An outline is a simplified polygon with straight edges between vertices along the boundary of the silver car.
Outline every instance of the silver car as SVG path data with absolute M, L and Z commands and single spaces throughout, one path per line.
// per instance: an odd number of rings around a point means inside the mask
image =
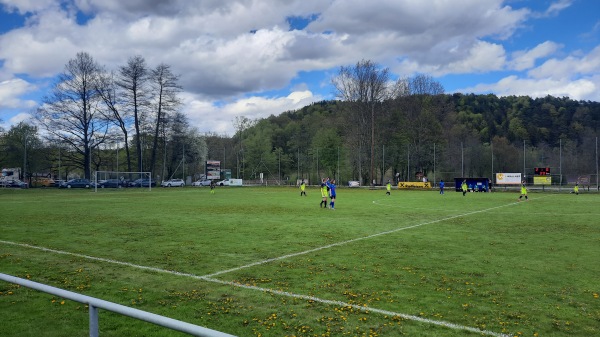
M 185 183 L 183 179 L 170 179 L 166 181 L 163 181 L 161 184 L 162 187 L 184 187 L 185 185 Z
M 192 186 L 210 186 L 211 182 L 211 180 L 206 179 L 203 179 L 196 181 L 192 183 Z

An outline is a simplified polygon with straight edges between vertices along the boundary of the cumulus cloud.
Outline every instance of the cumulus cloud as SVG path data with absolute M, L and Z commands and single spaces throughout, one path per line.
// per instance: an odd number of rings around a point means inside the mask
M 550 5 L 544 12 L 538 13 L 534 13 L 535 18 L 536 17 L 551 17 L 556 16 L 561 12 L 572 5 L 574 1 L 575 0 L 559 0 L 550 4 Z
M 4 6 L 9 12 L 17 12 L 23 14 L 42 11 L 52 7 L 58 7 L 59 5 L 53 0 L 0 0 L 0 5 Z
M 539 97 L 544 97 L 549 95 L 559 97 L 569 97 L 576 100 L 585 100 L 593 97 L 597 98 L 596 92 L 600 87 L 600 78 L 590 79 L 581 79 L 573 81 L 552 79 L 550 78 L 540 79 L 520 78 L 514 75 L 504 78 L 496 83 L 487 85 L 483 84 L 465 90 L 468 92 L 476 92 L 480 93 L 491 92 L 495 93 L 500 96 L 510 96 L 508 95 Z
M 22 100 L 18 98 L 29 91 L 33 90 L 33 86 L 27 82 L 21 79 L 13 78 L 13 79 L 2 81 L 0 81 L 0 109 L 7 109 L 30 108 L 36 106 L 36 102 L 29 100 Z
M 233 131 L 233 122 L 236 116 L 242 116 L 252 119 L 266 118 L 271 115 L 277 115 L 282 112 L 299 109 L 314 102 L 323 100 L 323 97 L 314 94 L 310 91 L 306 90 L 304 91 L 295 91 L 284 97 L 263 97 L 255 96 L 244 98 L 221 104 L 215 104 L 210 101 L 204 101 L 193 95 L 186 95 L 186 114 L 190 119 L 191 124 L 197 126 L 200 131 L 205 132 L 215 132 L 221 134 L 227 134 L 231 135 Z
M 370 59 L 389 68 L 401 77 L 424 73 L 440 76 L 451 74 L 486 73 L 505 70 L 529 70 L 527 81 L 548 80 L 556 86 L 586 94 L 594 81 L 587 77 L 569 88 L 564 79 L 569 67 L 576 66 L 581 73 L 594 68 L 596 57 L 591 53 L 584 58 L 572 56 L 573 61 L 552 59 L 561 46 L 549 40 L 531 49 L 507 55 L 504 45 L 535 13 L 526 8 L 514 9 L 501 0 L 463 0 L 427 2 L 422 1 L 376 0 L 369 2 L 358 0 L 239 0 L 229 1 L 215 0 L 197 1 L 175 0 L 0 0 L 6 11 L 28 13 L 25 25 L 0 35 L 0 74 L 9 79 L 16 74 L 26 74 L 29 78 L 48 80 L 64 69 L 64 65 L 80 51 L 88 52 L 96 61 L 111 71 L 126 63 L 129 56 L 142 55 L 150 67 L 166 62 L 177 75 L 184 90 L 184 112 L 204 131 L 231 132 L 233 116 L 262 117 L 298 108 L 324 98 L 316 93 L 321 87 L 289 88 L 298 74 L 320 71 L 333 73 L 339 66 L 353 64 L 362 59 Z M 18 98 L 34 88 L 4 92 L 6 100 L 13 105 L 27 105 L 28 101 Z M 548 15 L 558 13 L 571 5 L 572 0 L 558 0 L 547 9 Z M 307 18 L 307 26 L 293 30 L 288 21 L 290 17 Z M 264 97 L 264 92 L 290 92 L 288 96 Z M 521 82 L 517 78 L 513 82 L 517 88 Z M 536 67 L 541 60 L 546 63 Z
M 540 44 L 529 50 L 513 52 L 512 56 L 512 60 L 509 65 L 509 69 L 520 71 L 532 68 L 535 64 L 538 59 L 544 58 L 555 53 L 561 46 L 558 44 L 551 41 L 546 41 Z
M 596 47 L 589 53 L 581 56 L 569 55 L 561 59 L 555 58 L 549 59 L 539 66 L 531 69 L 527 72 L 527 76 L 520 77 L 516 75 L 506 76 L 496 83 L 484 84 L 458 90 L 458 91 L 480 93 L 495 93 L 502 96 L 509 95 L 528 95 L 534 97 L 543 97 L 549 95 L 561 97 L 568 97 L 578 100 L 600 100 L 600 47 Z
M 252 90 L 257 91 L 279 88 L 301 71 L 325 70 L 344 64 L 351 64 L 362 58 L 388 63 L 406 56 L 420 66 L 465 72 L 469 62 L 461 62 L 481 52 L 481 37 L 510 35 L 526 17 L 527 10 L 514 10 L 503 5 L 501 0 L 461 0 L 439 3 L 434 6 L 419 2 L 380 0 L 376 6 L 358 0 L 325 2 L 319 1 L 209 1 L 205 2 L 171 1 L 124 1 L 76 0 L 73 6 L 88 14 L 89 20 L 83 25 L 78 23 L 77 13 L 48 5 L 40 5 L 27 26 L 10 32 L 0 38 L 3 48 L 0 57 L 6 60 L 4 67 L 16 73 L 26 71 L 35 76 L 43 77 L 60 71 L 63 65 L 79 51 L 87 51 L 102 64 L 117 66 L 135 53 L 146 57 L 149 64 L 168 63 L 181 75 L 187 91 L 220 98 Z M 291 31 L 286 20 L 292 15 L 311 15 L 317 13 L 317 18 L 302 31 Z M 36 8 L 19 2 L 22 11 Z M 474 62 L 475 69 L 487 66 L 481 62 Z M 461 64 L 461 66 L 443 67 L 446 63 Z M 490 63 L 492 70 L 498 66 Z
M 580 57 L 574 55 L 570 55 L 563 59 L 559 59 L 553 58 L 548 60 L 538 67 L 529 71 L 527 74 L 533 78 L 571 78 L 580 76 L 583 74 L 600 73 L 600 46 L 594 49 L 589 53 Z

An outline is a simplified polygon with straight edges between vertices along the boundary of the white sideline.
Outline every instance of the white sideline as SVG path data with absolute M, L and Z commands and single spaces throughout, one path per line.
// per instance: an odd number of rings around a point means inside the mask
M 339 242 L 304 251 L 256 262 L 242 266 L 206 275 L 203 277 L 212 277 L 227 273 L 268 263 L 280 260 L 307 254 L 330 248 L 360 241 L 405 230 L 454 219 L 457 218 L 490 211 L 496 209 L 518 204 L 520 203 L 517 202 L 490 208 L 447 217 L 445 218 L 434 220 L 410 226 L 395 229 L 357 238 Z
M 34 249 L 53 253 L 73 256 L 98 261 L 141 269 L 160 273 L 164 273 L 197 279 L 205 281 L 259 291 L 289 297 L 317 302 L 329 305 L 335 305 L 354 308 L 354 309 L 366 312 L 373 312 L 394 317 L 394 316 L 413 321 L 446 327 L 456 330 L 470 331 L 484 335 L 496 337 L 507 337 L 511 334 L 505 334 L 459 325 L 445 321 L 433 320 L 417 316 L 400 313 L 338 301 L 322 299 L 315 297 L 242 284 L 229 281 L 224 281 L 213 278 L 215 276 L 292 257 L 306 254 L 363 240 L 396 232 L 466 216 L 485 212 L 513 205 L 520 204 L 515 202 L 486 209 L 465 213 L 423 223 L 374 234 L 359 238 L 344 241 L 308 250 L 275 258 L 268 259 L 242 266 L 202 276 L 140 265 L 109 259 L 74 253 L 26 244 L 0 240 L 0 243 Z
M 456 324 L 444 321 L 433 320 L 417 316 L 400 313 L 338 301 L 322 299 L 317 297 L 297 294 L 254 286 L 246 285 L 230 281 L 224 281 L 205 276 L 200 276 L 192 274 L 139 265 L 121 261 L 62 251 L 53 249 L 26 244 L 0 240 L 0 243 L 39 250 L 53 253 L 83 258 L 96 261 L 126 266 L 139 269 L 191 278 L 224 285 L 228 285 L 236 287 L 264 292 L 299 299 L 312 301 L 329 305 L 335 305 L 343 307 L 348 307 L 365 312 L 373 312 L 386 315 L 393 317 L 397 316 L 405 319 L 450 328 L 456 330 L 460 330 L 474 332 L 483 335 L 498 337 L 510 337 L 510 334 L 503 334 L 494 332 Z

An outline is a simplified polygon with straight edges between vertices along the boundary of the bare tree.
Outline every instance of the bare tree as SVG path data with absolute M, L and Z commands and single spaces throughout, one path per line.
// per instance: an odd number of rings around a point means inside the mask
M 116 84 L 121 88 L 124 102 L 124 108 L 133 115 L 135 130 L 135 139 L 138 171 L 143 171 L 143 164 L 141 137 L 141 129 L 145 116 L 146 109 L 148 106 L 147 87 L 148 71 L 144 57 L 138 55 L 130 58 L 125 66 L 121 66 L 119 70 L 119 77 Z
M 337 97 L 343 100 L 351 102 L 355 104 L 359 111 L 359 129 L 362 135 L 370 134 L 370 183 L 374 182 L 375 128 L 375 113 L 377 106 L 389 96 L 390 92 L 387 87 L 389 78 L 389 69 L 385 68 L 381 69 L 379 65 L 369 60 L 362 60 L 354 66 L 348 67 L 341 66 L 338 76 L 334 77 L 332 81 L 335 88 Z M 370 132 L 365 132 L 370 122 Z
M 258 120 L 252 120 L 247 117 L 243 116 L 237 116 L 234 118 L 233 125 L 239 140 L 238 147 L 238 151 L 236 151 L 236 156 L 237 164 L 236 162 L 237 170 L 237 178 L 244 178 L 245 168 L 244 143 L 243 145 L 244 135 L 244 131 L 256 125 Z M 241 163 L 241 168 L 239 167 Z
M 179 77 L 172 73 L 169 66 L 165 64 L 160 64 L 149 73 L 149 84 L 152 90 L 152 110 L 155 115 L 153 144 L 152 149 L 151 159 L 149 167 L 154 169 L 156 162 L 156 157 L 161 127 L 165 127 L 168 114 L 176 112 L 181 103 L 177 95 L 182 89 L 178 83 Z M 166 142 L 166 137 L 163 137 L 163 141 Z
M 123 135 L 124 145 L 127 161 L 127 170 L 131 172 L 131 157 L 129 147 L 129 138 L 128 134 L 131 123 L 132 116 L 127 109 L 122 109 L 124 104 L 123 99 L 119 92 L 119 88 L 116 84 L 114 77 L 114 73 L 111 72 L 110 74 L 104 73 L 99 76 L 96 85 L 96 89 L 100 97 L 106 106 L 105 117 L 118 126 Z
M 412 78 L 408 81 L 408 85 L 409 93 L 413 95 L 437 95 L 444 94 L 444 87 L 440 82 L 435 80 L 430 75 L 419 74 Z
M 42 106 L 36 111 L 36 116 L 41 125 L 45 128 L 48 134 L 69 146 L 77 156 L 71 158 L 75 164 L 83 169 L 86 179 L 91 177 L 90 167 L 91 151 L 104 142 L 108 128 L 108 123 L 104 117 L 99 111 L 98 106 L 100 98 L 95 87 L 101 68 L 88 53 L 80 52 L 66 64 L 64 72 L 59 75 L 49 96 L 44 97 Z

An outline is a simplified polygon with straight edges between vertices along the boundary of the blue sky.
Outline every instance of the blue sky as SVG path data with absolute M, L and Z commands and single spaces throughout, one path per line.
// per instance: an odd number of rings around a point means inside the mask
M 299 108 L 316 101 L 336 98 L 329 81 L 340 68 L 367 59 L 389 68 L 394 78 L 426 74 L 441 82 L 448 93 L 458 92 L 484 94 L 570 97 L 574 99 L 600 101 L 600 0 L 370 0 L 239 0 L 235 1 L 139 0 L 0 0 L 0 126 L 5 129 L 23 120 L 29 121 L 42 96 L 48 92 L 54 78 L 78 52 L 85 51 L 108 70 L 115 70 L 133 56 L 142 55 L 150 67 L 166 62 L 181 76 L 183 111 L 199 131 L 232 135 L 235 116 L 259 118 Z

